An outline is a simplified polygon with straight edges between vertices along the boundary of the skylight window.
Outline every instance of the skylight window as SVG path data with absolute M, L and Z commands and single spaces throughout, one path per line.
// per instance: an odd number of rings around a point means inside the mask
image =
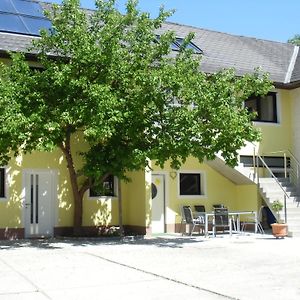
M 195 52 L 193 53 L 199 54 L 203 54 L 203 51 L 197 46 L 193 43 L 191 42 L 189 42 L 186 47 L 187 49 L 191 49 Z M 183 44 L 184 40 L 183 38 L 178 38 L 177 36 L 176 41 L 176 42 L 179 46 L 179 47 Z
M 15 33 L 25 34 L 30 35 L 39 35 L 39 32 L 42 28 L 47 29 L 51 29 L 51 22 L 44 17 L 42 8 L 39 3 L 28 0 L 0 0 L 0 31 Z
M 182 38 L 176 37 L 176 40 L 173 42 L 172 42 L 170 46 L 173 51 L 179 51 L 184 41 L 184 39 Z M 189 42 L 186 46 L 187 49 L 191 49 L 196 54 L 203 54 L 203 51 L 197 46 L 192 42 Z M 156 41 L 159 42 L 160 38 L 160 36 L 158 35 L 156 35 Z

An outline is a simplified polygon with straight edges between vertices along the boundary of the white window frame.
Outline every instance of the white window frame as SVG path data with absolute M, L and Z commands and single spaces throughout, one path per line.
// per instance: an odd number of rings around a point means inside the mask
M 192 199 L 207 198 L 207 191 L 206 174 L 205 172 L 198 170 L 181 170 L 177 172 L 177 190 L 178 198 L 181 199 Z M 180 174 L 199 174 L 200 176 L 200 185 L 201 191 L 200 189 L 201 195 L 181 195 L 180 192 Z
M 114 196 L 108 196 L 102 195 L 104 196 L 90 196 L 90 189 L 87 190 L 87 198 L 90 200 L 102 200 L 106 201 L 110 200 L 114 200 L 118 199 L 118 190 L 119 182 L 118 177 L 114 176 Z

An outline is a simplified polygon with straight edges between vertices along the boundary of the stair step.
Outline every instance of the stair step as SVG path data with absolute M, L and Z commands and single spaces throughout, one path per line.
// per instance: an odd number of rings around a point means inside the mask
M 293 237 L 300 237 L 300 231 L 292 231 L 288 230 L 289 233 L 288 236 Z
M 288 178 L 278 177 L 277 180 L 282 183 L 290 183 L 290 179 Z

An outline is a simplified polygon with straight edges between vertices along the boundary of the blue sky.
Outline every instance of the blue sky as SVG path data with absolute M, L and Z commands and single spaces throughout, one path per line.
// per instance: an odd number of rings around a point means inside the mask
M 296 34 L 300 34 L 300 19 L 299 15 L 300 9 L 300 0 L 200 0 L 139 0 L 139 8 L 143 11 L 150 12 L 152 16 L 156 16 L 160 5 L 164 5 L 166 9 L 175 9 L 176 11 L 172 17 L 167 20 L 179 23 L 233 34 L 283 42 L 285 42 Z M 93 8 L 94 0 L 81 0 L 82 7 Z M 116 0 L 117 5 L 120 10 L 124 12 L 124 4 L 127 0 Z M 45 0 L 43 1 L 60 3 L 62 0 Z

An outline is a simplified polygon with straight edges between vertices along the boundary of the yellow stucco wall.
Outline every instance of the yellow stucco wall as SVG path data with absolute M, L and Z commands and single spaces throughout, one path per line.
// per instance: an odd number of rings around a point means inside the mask
M 176 171 L 172 170 L 168 163 L 163 170 L 153 164 L 153 173 L 162 172 L 166 175 L 166 223 L 169 224 L 180 223 L 181 219 L 180 212 L 181 205 L 189 205 L 193 207 L 196 205 L 204 205 L 207 211 L 212 211 L 214 204 L 223 204 L 229 208 L 229 210 L 257 210 L 257 194 L 255 185 L 237 185 L 222 175 L 206 164 L 200 164 L 196 158 L 190 158 L 182 166 L 180 170 Z M 202 184 L 205 190 L 205 195 L 197 197 L 189 197 L 179 196 L 179 172 L 194 171 L 200 172 L 205 176 Z
M 291 100 L 291 110 L 292 138 L 292 143 L 291 148 L 292 152 L 296 157 L 299 161 L 300 159 L 300 120 L 299 116 L 300 108 L 300 88 L 299 88 L 289 91 L 289 93 Z
M 254 122 L 254 126 L 260 129 L 262 135 L 262 139 L 260 142 L 254 143 L 256 146 L 256 151 L 261 155 L 272 155 L 277 156 L 281 154 L 271 153 L 273 152 L 280 151 L 290 149 L 292 148 L 292 120 L 291 122 L 292 115 L 291 111 L 292 105 L 292 101 L 291 92 L 287 90 L 276 90 L 277 94 L 277 109 L 278 123 L 258 122 Z M 249 143 L 249 144 L 238 152 L 242 155 L 253 155 L 253 145 Z
M 23 227 L 23 211 L 22 200 L 23 178 L 23 170 L 28 169 L 43 170 L 47 169 L 57 171 L 58 179 L 60 183 L 57 187 L 58 198 L 52 200 L 56 202 L 56 209 L 55 214 L 57 217 L 54 224 L 64 226 L 70 226 L 72 223 L 73 210 L 72 203 L 72 195 L 68 179 L 68 175 L 64 159 L 59 150 L 56 150 L 50 153 L 44 152 L 37 152 L 30 154 L 20 156 L 15 159 L 12 159 L 8 166 L 8 170 L 9 176 L 8 180 L 9 184 L 7 194 L 9 199 L 1 201 L 0 206 L 4 206 L 6 209 L 0 211 L 4 212 L 4 216 L 17 220 L 15 223 L 9 223 L 1 217 L 0 220 L 0 227 L 8 226 L 15 227 Z
M 135 226 L 149 227 L 150 217 L 149 211 L 151 195 L 150 189 L 151 181 L 151 173 L 146 171 L 141 170 L 141 171 L 132 172 L 128 173 L 128 177 L 132 180 L 126 184 L 124 191 L 123 204 L 123 210 L 124 224 Z
M 289 91 L 284 90 L 280 90 L 277 94 L 279 124 L 256 124 L 261 129 L 263 138 L 259 145 L 259 153 L 264 154 L 276 151 L 282 150 L 291 149 L 291 100 Z

